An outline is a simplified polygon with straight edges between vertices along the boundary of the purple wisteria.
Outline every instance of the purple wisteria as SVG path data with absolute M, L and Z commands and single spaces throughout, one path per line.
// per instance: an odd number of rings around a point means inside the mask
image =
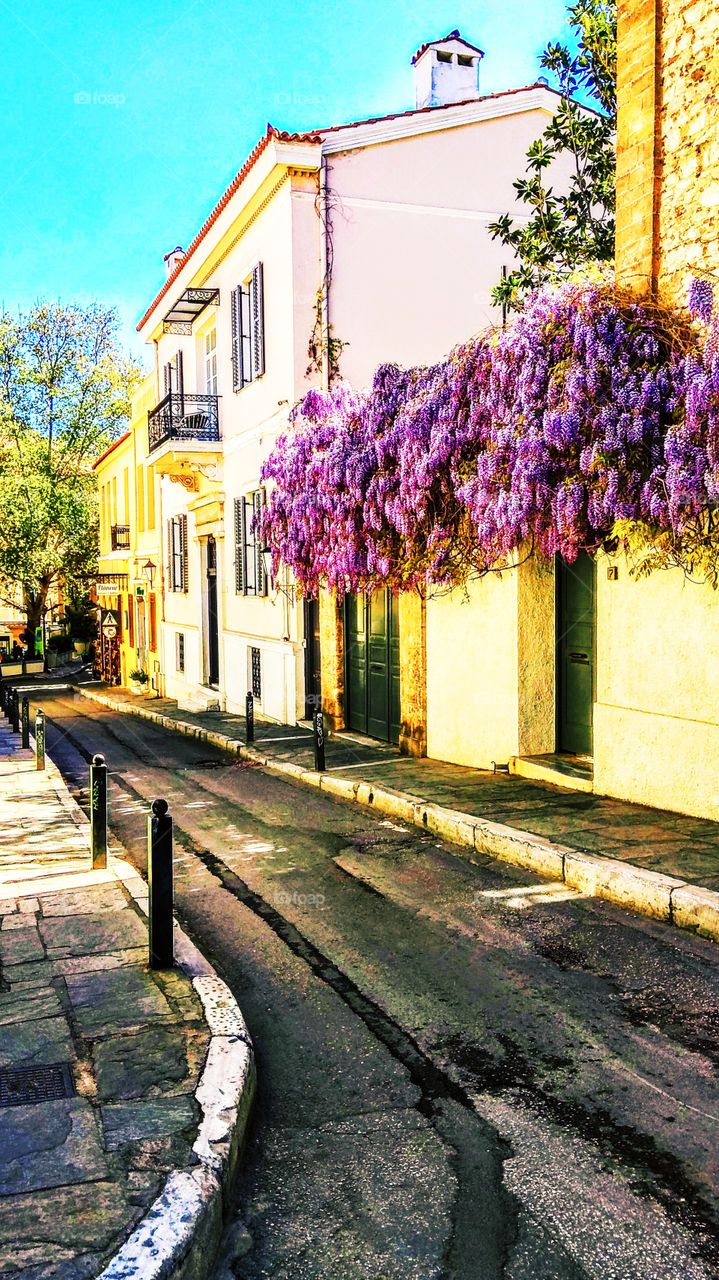
M 357 393 L 342 385 L 329 392 L 310 391 L 294 411 L 290 428 L 278 441 L 262 473 L 270 488 L 263 529 L 277 570 L 281 560 L 291 568 L 305 594 L 315 594 L 320 586 L 357 591 L 380 587 L 451 586 L 533 551 L 573 561 L 581 550 L 595 551 L 609 540 L 618 521 L 639 522 L 652 531 L 678 530 L 719 496 L 719 327 L 704 293 L 694 303 L 710 323 L 704 344 L 690 326 L 591 283 L 538 292 L 506 331 L 468 342 L 431 368 L 379 367 L 369 392 Z

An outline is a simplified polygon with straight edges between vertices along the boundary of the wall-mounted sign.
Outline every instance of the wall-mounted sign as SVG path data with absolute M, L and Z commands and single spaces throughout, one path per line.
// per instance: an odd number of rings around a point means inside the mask
M 114 639 L 118 633 L 118 618 L 116 613 L 111 610 L 103 612 L 101 620 L 101 629 L 103 636 L 109 639 Z

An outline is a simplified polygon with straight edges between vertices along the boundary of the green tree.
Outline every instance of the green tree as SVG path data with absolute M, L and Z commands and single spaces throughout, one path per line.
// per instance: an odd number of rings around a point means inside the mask
M 527 153 L 526 175 L 514 183 L 520 201 L 528 207 L 528 220 L 519 224 L 507 213 L 489 227 L 493 236 L 514 252 L 518 264 L 493 290 L 493 301 L 509 307 L 519 307 L 525 293 L 549 281 L 563 279 L 586 264 L 611 262 L 614 252 L 616 88 L 616 0 L 579 0 L 568 8 L 569 24 L 574 34 L 574 49 L 561 42 L 547 44 L 540 65 L 553 76 L 560 96 L 554 117 L 540 138 L 533 142 Z M 549 171 L 557 156 L 570 155 L 573 169 L 565 191 L 555 192 Z
M 20 607 L 26 614 L 28 640 L 40 624 L 48 594 L 55 586 L 87 583 L 96 569 L 98 541 L 98 510 L 96 484 L 92 460 L 119 434 L 128 417 L 130 396 L 140 376 L 137 364 L 123 353 L 119 345 L 117 314 L 94 304 L 88 307 L 38 304 L 24 316 L 0 316 L 0 593 L 4 603 Z

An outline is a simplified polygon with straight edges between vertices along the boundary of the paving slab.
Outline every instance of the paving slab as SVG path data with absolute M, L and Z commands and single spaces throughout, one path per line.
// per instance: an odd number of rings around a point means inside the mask
M 14 1106 L 0 1110 L 0 1151 L 6 1154 L 0 1165 L 0 1197 L 60 1186 L 94 1181 L 108 1177 L 108 1168 L 95 1111 L 85 1098 L 75 1097 L 25 1106 Z
M 192 1129 L 197 1119 L 197 1109 L 193 1099 L 188 1096 L 181 1096 L 116 1103 L 103 1106 L 102 1113 L 106 1145 L 111 1150 L 138 1141 L 169 1136 Z
M 54 958 L 111 952 L 147 945 L 147 928 L 135 911 L 128 908 L 125 902 L 125 909 L 89 912 L 79 915 L 56 915 L 43 919 L 40 924 L 39 932 L 49 957 Z M 4 944 L 0 933 L 0 950 Z
M 191 979 L 210 968 L 183 937 L 186 971 L 178 969 L 160 975 L 148 969 L 147 890 L 131 867 L 112 858 L 107 870 L 91 870 L 88 825 L 49 758 L 46 771 L 36 771 L 33 753 L 21 751 L 0 716 L 0 1068 L 7 1068 L 7 1105 L 0 1105 L 0 1275 L 23 1280 L 90 1280 L 103 1272 L 141 1222 L 163 1223 L 155 1202 L 166 1176 L 200 1168 L 193 1146 L 199 1139 L 204 1112 L 221 1092 L 220 1081 L 208 1080 L 206 1068 L 213 1033 Z M 192 1192 L 219 1234 L 223 1188 L 217 1173 Z M 210 1265 L 212 1240 L 204 1234 L 191 1275 L 202 1275 Z M 213 1169 L 227 1173 L 229 1162 L 215 1151 L 213 1137 L 204 1156 Z M 192 1257 L 196 1226 L 190 1212 L 184 1231 L 183 1248 Z M 154 1278 L 160 1250 L 152 1252 L 142 1270 L 143 1280 Z M 249 1039 L 242 1088 L 254 1082 Z M 42 1087 L 49 1077 L 46 1067 L 64 1068 L 54 1076 L 54 1091 Z M 235 1098 L 235 1117 L 247 1115 Z M 23 1097 L 29 1069 L 34 1077 Z M 198 1101 L 200 1084 L 208 1103 Z
M 153 977 L 144 969 L 133 965 L 78 974 L 67 975 L 65 981 L 77 1025 L 85 1033 L 96 1031 L 104 1035 L 111 1035 L 122 1029 L 144 1025 L 149 1020 L 173 1021 L 172 1010 Z

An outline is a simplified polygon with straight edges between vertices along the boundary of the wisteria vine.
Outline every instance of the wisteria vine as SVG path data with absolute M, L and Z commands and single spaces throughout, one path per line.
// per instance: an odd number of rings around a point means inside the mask
M 467 342 L 434 366 L 406 369 L 381 365 L 368 392 L 358 392 L 342 384 L 326 392 L 310 390 L 293 412 L 290 427 L 278 441 L 262 472 L 270 488 L 262 533 L 272 552 L 274 574 L 284 561 L 307 596 L 324 586 L 340 591 L 450 587 L 534 553 L 573 561 L 582 550 L 591 552 L 640 530 L 648 546 L 671 548 L 671 562 L 681 563 L 682 543 L 707 542 L 713 503 L 719 499 L 719 325 L 711 283 L 694 283 L 689 305 L 694 319 L 624 297 L 595 283 L 569 284 L 535 294 L 507 330 Z

